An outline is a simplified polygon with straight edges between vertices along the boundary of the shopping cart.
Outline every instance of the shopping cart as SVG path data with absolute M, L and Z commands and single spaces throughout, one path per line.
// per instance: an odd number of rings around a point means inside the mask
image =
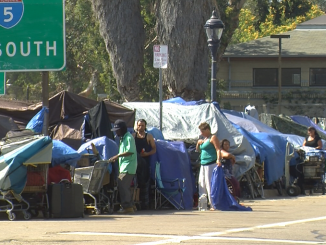
M 287 189 L 287 193 L 291 196 L 295 196 L 302 192 L 310 191 L 310 193 L 317 192 L 321 190 L 322 194 L 325 195 L 325 159 L 324 152 L 319 150 L 304 149 L 300 149 L 304 147 L 302 146 L 297 152 L 299 156 L 300 161 L 301 162 L 295 165 L 295 179 L 292 184 Z
M 312 159 L 303 163 L 303 170 L 304 184 L 303 182 L 304 189 L 308 189 L 312 191 L 316 191 L 319 189 L 321 189 L 323 195 L 325 195 L 325 187 L 324 176 L 325 172 L 324 163 L 324 159 L 319 159 L 315 157 L 309 157 L 312 158 Z
M 13 212 L 19 211 L 17 212 L 22 212 L 24 216 L 24 219 L 28 220 L 31 218 L 31 214 L 28 211 L 28 210 L 30 206 L 28 202 L 20 195 L 14 193 L 10 191 L 3 193 L 0 196 L 0 212 L 6 212 L 10 221 L 12 221 L 16 219 L 16 214 Z
M 101 160 L 95 162 L 93 166 L 79 168 L 75 168 L 74 173 L 74 182 L 82 185 L 83 187 L 85 203 L 85 211 L 90 211 L 95 214 L 98 215 L 106 211 L 111 214 L 113 213 L 113 193 L 111 196 L 103 187 L 103 181 L 106 174 L 108 174 L 107 168 L 108 170 L 109 161 Z
M 49 203 L 47 193 L 47 183 L 49 164 L 35 164 L 27 166 L 27 182 L 22 194 L 22 195 L 29 203 L 29 211 L 33 217 L 38 217 L 40 210 L 45 218 L 49 218 Z

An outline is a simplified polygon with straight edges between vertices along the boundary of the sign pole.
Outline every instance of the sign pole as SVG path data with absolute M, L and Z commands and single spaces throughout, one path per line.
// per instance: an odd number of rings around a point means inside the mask
M 162 133 L 163 131 L 162 121 L 163 119 L 163 107 L 162 103 L 163 97 L 162 71 L 162 67 L 166 69 L 168 64 L 168 46 L 166 45 L 154 45 L 153 48 L 153 67 L 155 68 L 159 68 L 159 93 L 160 113 L 159 118 L 160 116 L 159 127 Z
M 6 87 L 6 82 L 5 73 L 0 72 L 0 95 L 5 95 Z
M 159 68 L 159 94 L 160 110 L 160 129 L 162 132 L 162 109 L 163 111 L 162 98 L 163 97 L 162 94 L 163 94 L 162 89 L 162 68 Z
M 47 71 L 43 71 L 42 74 L 42 101 L 43 109 L 44 107 L 48 109 L 49 107 L 49 86 L 48 88 L 49 80 L 49 72 Z M 48 135 L 49 121 L 49 113 L 44 112 L 44 116 L 42 132 L 46 137 Z

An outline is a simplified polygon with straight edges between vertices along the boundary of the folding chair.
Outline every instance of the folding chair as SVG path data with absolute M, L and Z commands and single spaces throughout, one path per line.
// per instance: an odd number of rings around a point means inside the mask
M 158 209 L 168 202 L 172 204 L 177 210 L 184 209 L 184 205 L 183 194 L 185 190 L 185 178 L 181 179 L 178 178 L 174 179 L 161 179 L 160 163 L 156 161 L 155 174 L 155 209 Z M 162 195 L 165 199 L 162 203 Z

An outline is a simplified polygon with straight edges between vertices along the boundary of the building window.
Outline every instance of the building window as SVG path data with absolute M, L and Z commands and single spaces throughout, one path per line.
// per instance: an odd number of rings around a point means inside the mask
M 310 68 L 309 75 L 310 75 L 310 79 L 309 82 L 310 86 L 326 86 L 326 68 Z
M 276 68 L 254 68 L 253 71 L 253 86 L 261 87 L 263 86 L 267 87 L 274 86 L 278 86 L 278 69 Z
M 301 86 L 301 69 L 299 68 L 282 68 L 282 86 Z

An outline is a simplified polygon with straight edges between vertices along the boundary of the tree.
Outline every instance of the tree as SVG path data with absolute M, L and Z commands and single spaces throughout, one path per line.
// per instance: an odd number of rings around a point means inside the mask
M 90 81 L 94 79 L 94 83 L 92 86 L 92 92 L 87 96 L 96 100 L 97 93 L 104 93 L 108 94 L 110 99 L 114 100 L 118 100 L 121 98 L 119 93 L 116 88 L 116 82 L 113 76 L 108 54 L 106 50 L 104 41 L 99 32 L 99 25 L 92 11 L 92 6 L 90 1 L 86 0 L 66 0 L 66 57 L 67 55 L 66 69 L 61 72 L 55 72 L 51 73 L 50 84 L 61 84 L 64 89 L 75 93 L 79 93 L 88 87 Z M 93 75 L 96 75 L 93 79 Z
M 274 23 L 275 21 L 274 8 L 270 5 L 269 13 L 266 17 L 265 21 L 259 25 L 258 31 L 254 28 L 254 24 L 256 19 L 256 15 L 252 14 L 250 10 L 246 9 L 242 9 L 240 15 L 239 28 L 235 32 L 232 39 L 232 43 L 238 43 L 245 42 L 274 34 L 283 33 L 295 29 L 297 25 L 303 22 L 319 16 L 323 14 L 323 12 L 316 5 L 312 5 L 310 9 L 303 15 L 299 15 L 287 18 L 284 11 L 280 19 L 280 25 L 275 25 Z M 302 12 L 300 11 L 297 13 L 302 14 Z
M 92 0 L 94 12 L 99 22 L 100 33 L 104 40 L 107 51 L 109 54 L 113 70 L 117 83 L 117 87 L 121 95 L 128 101 L 138 100 L 139 96 L 139 91 L 138 80 L 140 75 L 143 71 L 145 34 L 141 14 L 140 2 L 133 0 L 109 0 Z
M 214 4 L 210 1 L 180 1 L 173 1 L 163 0 L 158 2 L 156 11 L 157 21 L 157 33 L 160 43 L 168 45 L 169 50 L 169 60 L 168 69 L 164 70 L 163 74 L 164 84 L 167 86 L 170 96 L 180 96 L 187 100 L 196 100 L 205 98 L 205 92 L 207 87 L 208 75 L 209 57 L 208 48 L 206 42 L 206 36 L 203 27 L 206 21 L 210 17 Z

